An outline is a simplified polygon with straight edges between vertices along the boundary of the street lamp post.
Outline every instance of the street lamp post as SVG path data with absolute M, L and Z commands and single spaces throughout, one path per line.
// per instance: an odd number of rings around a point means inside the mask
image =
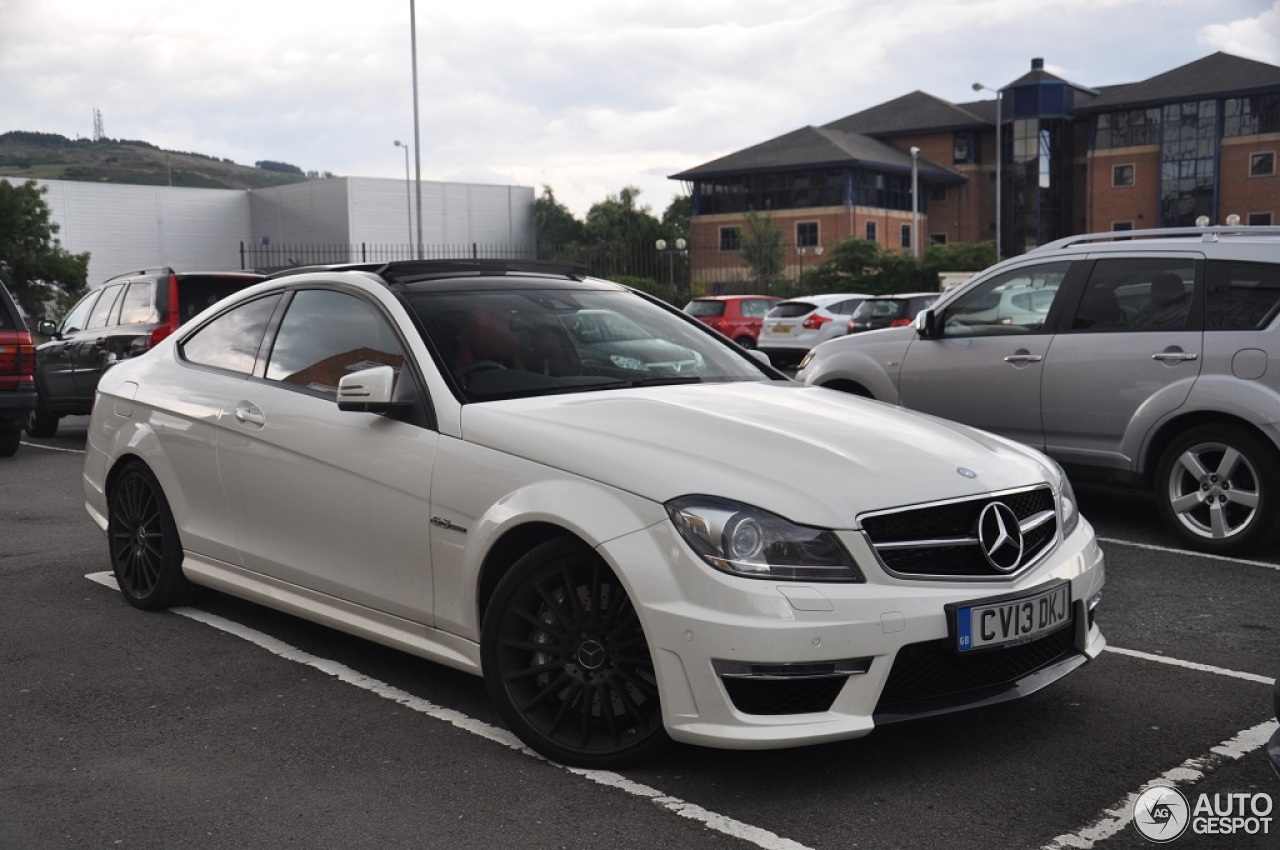
M 416 5 L 414 0 L 410 0 L 411 44 L 414 136 L 416 197 L 417 205 L 417 259 L 423 260 L 422 209 L 421 160 L 418 79 L 416 37 Z
M 997 101 L 996 142 L 995 147 L 996 169 L 996 204 L 995 208 L 996 226 L 996 257 L 997 261 L 1001 259 L 1002 235 L 1001 207 L 1002 191 L 1002 161 L 1003 157 L 1002 142 L 1002 96 L 1000 90 L 990 88 L 979 81 L 972 84 L 973 91 L 987 90 L 995 93 Z
M 911 177 L 911 202 L 912 208 L 911 245 L 913 257 L 919 259 L 920 254 L 919 247 L 919 225 L 918 182 L 918 160 L 921 149 L 912 145 L 909 150 L 912 158 Z
M 799 257 L 799 274 L 798 283 L 803 286 L 803 277 L 804 259 L 808 248 L 804 246 L 797 246 L 797 250 Z M 813 247 L 814 255 L 820 258 L 824 252 L 823 246 L 819 245 Z
M 411 199 L 411 182 L 409 168 L 409 147 L 398 140 L 394 140 L 394 145 L 399 148 L 403 149 L 405 162 L 406 186 L 406 204 L 409 241 L 408 242 L 411 252 L 414 244 L 413 233 L 413 221 Z
M 669 249 L 667 241 L 663 239 L 656 240 L 655 245 L 656 250 L 661 254 L 667 254 L 669 262 L 669 287 L 674 294 L 675 290 L 674 270 L 675 254 L 687 254 L 687 244 L 685 239 L 681 238 L 677 238 L 674 244 L 674 248 Z

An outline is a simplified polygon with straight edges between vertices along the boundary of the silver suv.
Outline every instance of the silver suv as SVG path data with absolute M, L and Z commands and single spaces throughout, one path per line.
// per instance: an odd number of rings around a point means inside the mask
M 1275 539 L 1280 511 L 1280 361 L 1280 277 L 1280 227 L 1218 227 L 1103 233 L 1066 238 L 995 265 L 921 312 L 913 325 L 839 338 L 816 347 L 802 364 L 797 379 L 924 411 L 1014 438 L 1047 452 L 1081 480 L 1090 477 L 1151 488 L 1165 524 L 1188 546 L 1215 553 L 1243 553 Z

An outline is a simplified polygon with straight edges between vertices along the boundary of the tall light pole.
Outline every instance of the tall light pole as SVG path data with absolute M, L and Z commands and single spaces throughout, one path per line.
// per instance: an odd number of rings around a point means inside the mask
M 920 253 L 919 249 L 918 202 L 918 160 L 921 149 L 912 145 L 909 150 L 912 158 L 911 175 L 911 192 L 912 220 L 911 231 L 912 253 L 915 258 L 919 260 Z
M 413 103 L 415 165 L 415 174 L 417 209 L 417 242 L 416 259 L 423 260 L 422 203 L 420 136 L 417 60 L 416 39 L 416 15 L 415 0 L 410 0 Z
M 394 145 L 399 148 L 403 149 L 405 162 L 406 184 L 406 200 L 407 222 L 409 237 L 408 242 L 411 252 L 414 244 L 413 233 L 413 220 L 411 202 L 411 184 L 409 168 L 408 151 L 408 146 L 398 140 L 394 140 Z
M 1002 233 L 1001 210 L 1002 186 L 1002 97 L 1000 89 L 992 89 L 980 82 L 976 82 L 972 84 L 973 91 L 993 91 L 997 99 L 997 110 L 995 154 L 996 164 L 996 205 L 995 209 L 996 225 L 996 257 L 997 261 L 1001 259 Z

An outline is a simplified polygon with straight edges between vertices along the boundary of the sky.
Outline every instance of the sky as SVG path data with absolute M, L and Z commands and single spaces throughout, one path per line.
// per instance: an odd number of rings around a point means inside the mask
M 668 176 L 808 125 L 822 125 L 919 89 L 958 104 L 994 95 L 971 88 L 976 81 L 994 89 L 1016 80 L 1038 56 L 1051 73 L 1088 87 L 1137 82 L 1219 51 L 1280 65 L 1280 0 L 643 0 L 214 0 L 0 0 L 0 132 L 19 130 L 92 138 L 95 108 L 101 112 L 104 135 L 251 164 L 266 159 L 338 176 L 405 178 L 406 143 L 411 176 L 419 153 L 422 179 L 549 188 L 577 216 L 629 185 L 640 189 L 639 203 L 659 215 L 685 187 Z M 415 144 L 412 33 L 416 33 L 419 137 Z

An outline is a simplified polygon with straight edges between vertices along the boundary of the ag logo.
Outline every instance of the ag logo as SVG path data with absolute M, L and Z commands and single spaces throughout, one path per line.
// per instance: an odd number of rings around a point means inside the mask
M 1190 819 L 1190 808 L 1184 795 L 1178 789 L 1168 786 L 1151 786 L 1141 792 L 1134 803 L 1133 812 L 1134 824 L 1144 837 L 1156 843 L 1167 843 L 1179 838 L 1187 829 Z

